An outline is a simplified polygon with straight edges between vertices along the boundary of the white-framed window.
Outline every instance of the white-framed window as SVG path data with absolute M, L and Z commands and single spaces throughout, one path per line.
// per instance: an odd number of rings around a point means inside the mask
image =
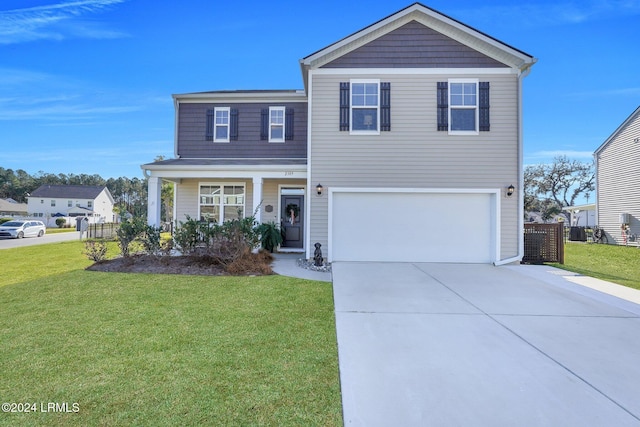
M 73 202 L 72 200 L 68 200 L 67 207 L 73 207 Z
M 355 79 L 350 81 L 350 106 L 351 126 L 350 131 L 353 133 L 379 133 L 380 111 L 380 80 L 357 80 Z
M 51 207 L 55 207 L 56 205 L 56 201 L 55 199 L 51 199 Z
M 214 142 L 230 142 L 230 107 L 216 107 L 214 110 Z
M 285 142 L 285 107 L 269 107 L 269 142 Z
M 204 221 L 215 222 L 219 224 L 227 220 L 244 218 L 246 196 L 245 183 L 199 183 L 199 220 Z
M 449 79 L 449 134 L 478 134 L 479 113 L 478 102 L 478 79 Z
M 87 203 L 87 207 L 89 208 L 93 208 L 93 201 L 88 201 Z

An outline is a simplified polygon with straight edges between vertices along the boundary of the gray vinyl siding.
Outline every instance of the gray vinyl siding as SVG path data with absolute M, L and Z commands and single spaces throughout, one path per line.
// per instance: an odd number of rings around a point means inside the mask
M 597 224 L 605 230 L 609 243 L 623 244 L 621 225 L 619 220 L 621 213 L 630 213 L 630 234 L 640 234 L 640 142 L 633 141 L 640 136 L 640 113 L 622 129 L 617 134 L 598 154 L 597 165 Z
M 323 66 L 322 68 L 486 68 L 493 68 L 506 67 L 506 65 L 476 51 L 467 46 L 415 21 L 411 21 L 399 28 L 374 40 L 366 45 L 356 49 Z
M 300 103 L 264 103 L 228 104 L 196 103 L 180 103 L 178 113 L 177 154 L 183 158 L 307 158 L 307 102 Z M 282 106 L 294 109 L 294 138 L 283 143 L 271 143 L 266 140 L 261 140 L 261 110 L 272 106 Z M 206 119 L 207 111 L 216 107 L 238 108 L 238 139 L 225 143 L 220 143 L 206 140 Z
M 321 182 L 327 191 L 330 187 L 435 188 L 476 188 L 503 189 L 511 185 L 518 186 L 518 81 L 515 75 L 485 75 L 468 77 L 491 82 L 491 131 L 469 136 L 450 135 L 446 132 L 437 131 L 437 109 L 436 90 L 438 81 L 448 81 L 449 75 L 372 75 L 362 76 L 350 75 L 315 75 L 312 86 L 312 112 L 311 183 Z M 391 131 L 372 136 L 354 135 L 339 131 L 339 82 L 359 78 L 378 78 L 391 83 Z M 501 255 L 503 259 L 516 256 L 518 252 L 518 195 L 510 198 L 501 197 Z M 327 245 L 328 219 L 328 197 L 311 197 L 311 241 Z

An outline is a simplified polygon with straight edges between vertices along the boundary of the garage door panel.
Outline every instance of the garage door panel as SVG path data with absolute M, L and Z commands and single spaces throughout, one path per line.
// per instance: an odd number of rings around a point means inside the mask
M 492 261 L 494 218 L 491 195 L 486 193 L 451 193 L 335 192 L 332 196 L 332 260 L 338 261 L 478 262 L 483 263 Z

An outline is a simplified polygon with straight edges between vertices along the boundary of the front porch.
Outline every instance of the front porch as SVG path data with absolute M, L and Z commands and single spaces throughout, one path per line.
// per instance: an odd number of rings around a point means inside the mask
M 163 180 L 174 183 L 173 215 L 175 226 L 189 217 L 205 221 L 221 222 L 228 220 L 253 215 L 259 223 L 274 222 L 284 230 L 285 238 L 281 249 L 285 251 L 304 252 L 307 248 L 307 186 L 306 160 L 302 159 L 284 164 L 263 161 L 259 164 L 239 164 L 191 165 L 182 159 L 175 159 L 171 161 L 158 162 L 142 166 L 148 178 L 148 225 L 160 226 L 161 190 Z

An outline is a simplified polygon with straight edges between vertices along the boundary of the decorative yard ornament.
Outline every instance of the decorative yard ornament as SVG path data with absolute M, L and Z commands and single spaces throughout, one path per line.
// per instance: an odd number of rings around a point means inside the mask
M 315 246 L 314 257 L 314 265 L 318 267 L 324 266 L 323 265 L 323 260 L 321 248 L 321 244 L 319 243 L 315 243 L 314 246 Z

